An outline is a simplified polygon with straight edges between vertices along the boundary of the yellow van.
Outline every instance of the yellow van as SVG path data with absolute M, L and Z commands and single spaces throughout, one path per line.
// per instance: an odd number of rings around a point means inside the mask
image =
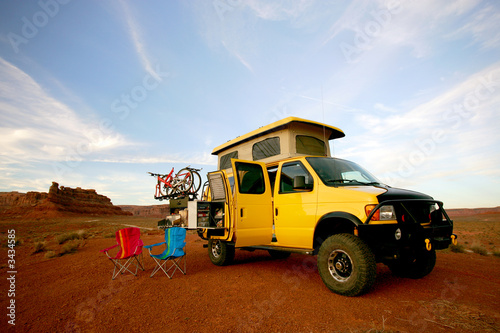
M 209 258 L 216 265 L 226 265 L 232 262 L 236 248 L 268 250 L 271 256 L 284 259 L 294 252 L 317 256 L 318 271 L 325 285 L 333 292 L 349 296 L 356 296 L 369 290 L 376 277 L 376 262 L 383 262 L 396 274 L 412 278 L 420 278 L 432 272 L 436 259 L 435 249 L 445 249 L 457 239 L 453 233 L 453 225 L 440 202 L 425 194 L 389 187 L 360 166 L 350 161 L 331 157 L 328 141 L 344 137 L 342 130 L 329 125 L 294 117 L 288 117 L 253 131 L 216 147 L 211 154 L 218 155 L 218 171 L 208 173 L 209 190 L 202 200 L 188 202 L 189 227 L 197 228 L 199 236 L 207 241 Z

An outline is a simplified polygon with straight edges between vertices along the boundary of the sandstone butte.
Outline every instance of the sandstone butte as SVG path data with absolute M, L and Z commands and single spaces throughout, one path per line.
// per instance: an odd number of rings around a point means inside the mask
M 49 189 L 49 193 L 41 192 L 29 192 L 25 193 L 13 192 L 4 192 L 0 193 L 0 214 L 4 216 L 31 218 L 49 218 L 80 215 L 133 215 L 131 212 L 122 210 L 119 206 L 114 206 L 108 197 L 99 194 L 93 189 L 72 188 L 61 186 L 57 183 L 53 182 Z

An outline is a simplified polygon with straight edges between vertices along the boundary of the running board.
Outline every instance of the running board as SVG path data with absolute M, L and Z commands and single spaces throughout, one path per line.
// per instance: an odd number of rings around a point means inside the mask
M 286 252 L 297 253 L 301 254 L 312 255 L 314 254 L 314 250 L 303 249 L 299 248 L 280 247 L 272 246 L 254 246 L 250 247 L 243 247 L 239 249 L 248 251 L 261 250 L 270 250 Z

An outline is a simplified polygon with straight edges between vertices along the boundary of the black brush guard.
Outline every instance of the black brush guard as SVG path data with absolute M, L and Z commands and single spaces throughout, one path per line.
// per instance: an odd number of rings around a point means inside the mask
M 358 225 L 358 236 L 366 242 L 371 247 L 375 254 L 378 262 L 384 261 L 388 259 L 397 259 L 402 255 L 423 249 L 432 250 L 446 249 L 450 244 L 456 242 L 456 235 L 453 234 L 453 222 L 449 217 L 443 207 L 443 203 L 439 201 L 426 199 L 401 199 L 397 200 L 390 200 L 384 201 L 375 207 L 363 224 Z M 393 206 L 396 214 L 397 223 L 384 223 L 384 221 L 376 221 L 376 224 L 370 223 L 373 217 L 382 206 Z M 430 210 L 431 205 L 436 205 L 439 207 L 431 213 Z

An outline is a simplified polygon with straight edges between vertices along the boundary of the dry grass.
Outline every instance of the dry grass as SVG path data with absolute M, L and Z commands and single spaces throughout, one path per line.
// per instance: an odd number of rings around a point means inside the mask
M 57 253 L 54 251 L 50 250 L 45 253 L 45 258 L 49 259 L 52 258 L 53 258 L 57 256 Z
M 107 217 L 88 217 L 60 218 L 43 220 L 29 219 L 15 221 L 16 236 L 21 238 L 16 239 L 16 246 L 20 246 L 24 243 L 33 248 L 33 255 L 44 253 L 44 257 L 48 259 L 68 254 L 74 253 L 86 244 L 85 240 L 92 238 L 114 238 L 117 230 L 130 226 L 136 226 L 149 229 L 142 229 L 144 233 L 146 230 L 153 229 L 147 232 L 156 233 L 156 229 L 158 218 L 145 218 L 114 216 Z M 0 246 L 7 247 L 7 232 L 5 231 L 13 228 L 12 219 L 3 219 L 0 215 Z
M 456 329 L 462 331 L 475 332 L 473 331 L 490 332 L 496 332 L 500 329 L 491 318 L 487 316 L 478 310 L 442 299 L 437 299 L 430 301 L 420 301 L 419 303 L 425 308 L 425 312 L 429 315 L 424 319 L 429 323 L 427 327 L 428 331 L 445 328 Z
M 473 252 L 484 256 L 488 255 L 488 251 L 482 246 L 473 246 L 471 249 Z
M 465 253 L 466 251 L 465 246 L 461 244 L 453 245 L 453 244 L 449 246 L 449 248 L 452 252 L 457 253 Z
M 46 248 L 47 243 L 44 241 L 40 242 L 36 242 L 34 246 L 34 249 L 33 254 L 41 252 L 43 252 L 47 249 Z
M 80 240 L 74 240 L 64 244 L 61 248 L 60 252 L 59 253 L 60 256 L 67 254 L 71 254 L 77 252 L 77 251 L 79 248 L 84 246 L 84 241 Z
M 471 251 L 483 255 L 494 254 L 500 252 L 500 214 L 479 214 L 479 215 L 456 217 L 454 219 L 454 233 L 458 235 L 458 242 L 457 246 L 450 246 L 450 251 L 459 253 Z

